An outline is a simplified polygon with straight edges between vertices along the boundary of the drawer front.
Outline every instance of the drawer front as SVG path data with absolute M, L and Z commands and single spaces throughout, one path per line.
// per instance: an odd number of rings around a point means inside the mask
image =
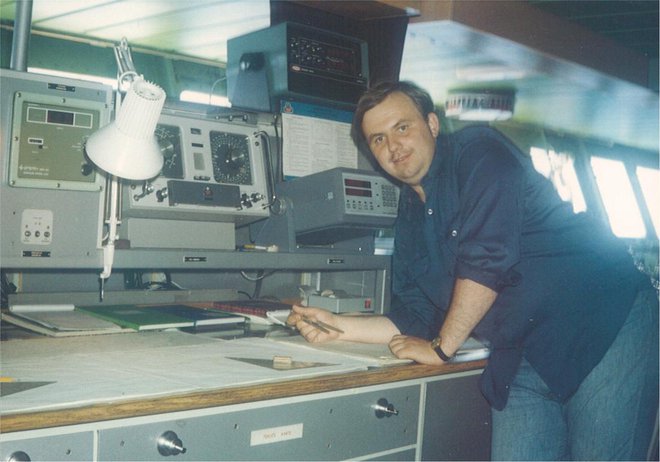
M 479 384 L 480 373 L 466 376 L 431 382 L 427 384 L 426 397 L 426 408 L 421 455 L 421 459 L 430 461 L 445 460 L 490 460 L 491 428 L 491 409 L 480 391 Z
M 99 460 L 330 460 L 347 459 L 416 444 L 420 391 L 419 385 L 318 399 L 310 397 L 309 401 L 286 404 L 269 405 L 265 403 L 263 408 L 169 421 L 101 430 L 99 434 Z M 380 400 L 383 409 L 393 406 L 396 413 L 374 409 Z M 185 452 L 172 457 L 179 450 L 175 446 L 184 446 Z M 166 443 L 162 436 L 168 437 L 177 444 Z M 159 437 L 163 453 L 158 450 Z
M 27 460 L 21 457 L 27 456 L 31 461 L 91 461 L 93 458 L 93 432 L 80 433 L 14 440 L 12 441 L 0 440 L 0 460 L 5 461 L 9 460 L 13 457 L 16 460 Z
M 392 461 L 397 461 L 408 462 L 416 460 L 416 448 L 411 448 L 384 454 L 378 454 L 372 457 L 365 458 L 364 460 L 369 461 L 377 461 L 381 462 Z

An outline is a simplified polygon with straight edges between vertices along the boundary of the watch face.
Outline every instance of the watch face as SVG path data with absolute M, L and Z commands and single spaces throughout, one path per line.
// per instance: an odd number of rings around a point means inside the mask
M 441 337 L 439 336 L 432 340 L 431 345 L 432 348 L 441 359 L 446 362 L 451 360 L 451 357 L 445 354 L 443 350 L 441 349 L 440 345 L 441 341 Z

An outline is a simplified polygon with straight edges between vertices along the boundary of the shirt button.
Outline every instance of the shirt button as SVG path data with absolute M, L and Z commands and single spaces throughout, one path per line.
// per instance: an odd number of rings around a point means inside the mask
M 427 208 L 427 214 L 429 215 L 433 215 L 433 209 L 429 208 L 428 210 Z
M 454 237 L 456 237 L 458 235 L 458 231 L 456 230 L 452 230 L 451 232 L 451 236 Z

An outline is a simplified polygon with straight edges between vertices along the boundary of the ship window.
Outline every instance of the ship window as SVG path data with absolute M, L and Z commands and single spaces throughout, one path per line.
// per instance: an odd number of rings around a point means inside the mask
M 28 72 L 33 73 L 53 76 L 95 82 L 110 86 L 115 90 L 117 89 L 117 79 L 110 78 L 94 75 L 71 72 L 68 72 L 51 69 L 32 67 L 28 67 Z
M 656 235 L 660 235 L 660 170 L 652 168 L 638 166 L 636 169 L 636 173 L 652 223 L 655 229 Z
M 552 150 L 546 150 L 541 148 L 531 147 L 530 152 L 533 164 L 536 170 L 547 178 L 551 180 L 561 199 L 572 204 L 574 213 L 582 212 L 587 209 L 583 194 L 574 167 L 573 158 L 567 154 L 563 153 L 557 153 Z
M 620 161 L 593 156 L 590 161 L 599 192 L 613 232 L 616 236 L 624 238 L 643 238 L 647 235 L 644 223 L 624 163 Z
M 183 90 L 179 96 L 180 101 L 184 101 L 188 102 L 204 104 L 216 106 L 227 107 L 231 107 L 231 104 L 226 96 L 219 95 L 190 90 Z

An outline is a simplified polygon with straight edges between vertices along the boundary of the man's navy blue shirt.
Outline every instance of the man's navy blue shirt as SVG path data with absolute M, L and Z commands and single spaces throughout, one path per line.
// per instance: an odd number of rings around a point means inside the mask
M 531 160 L 502 135 L 489 127 L 473 126 L 452 134 L 439 137 L 430 170 L 421 182 L 427 199 L 425 203 L 406 185 L 402 190 L 395 232 L 395 248 L 393 258 L 393 298 L 389 317 L 403 334 L 430 339 L 436 336 L 449 306 L 456 278 L 473 280 L 498 292 L 495 303 L 475 329 L 475 334 L 491 342 L 492 351 L 481 381 L 482 391 L 493 407 L 501 410 L 506 404 L 509 386 L 524 355 L 559 399 L 567 399 L 607 351 L 627 316 L 639 288 L 650 282 L 635 267 L 622 242 L 615 238 L 603 223 L 584 214 L 574 214 L 571 205 L 561 200 L 550 182 L 534 170 Z

